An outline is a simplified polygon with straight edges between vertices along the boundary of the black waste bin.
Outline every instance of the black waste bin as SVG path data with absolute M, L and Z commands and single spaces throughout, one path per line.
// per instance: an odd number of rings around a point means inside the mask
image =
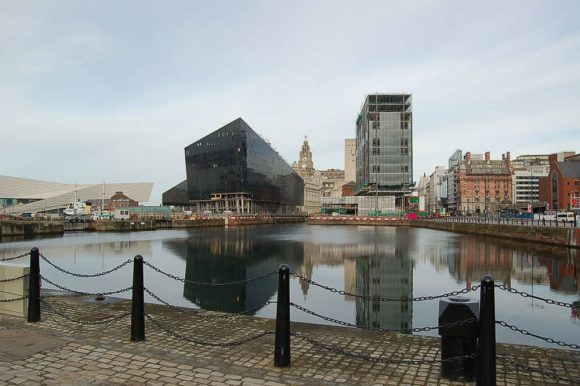
M 451 379 L 461 379 L 469 381 L 473 380 L 475 375 L 475 358 L 445 361 L 450 358 L 460 357 L 468 355 L 475 355 L 477 351 L 478 325 L 479 313 L 479 301 L 461 296 L 455 296 L 440 300 L 439 307 L 439 335 L 441 335 L 441 358 L 443 361 L 441 365 L 441 375 L 446 378 Z M 473 320 L 472 322 L 460 323 L 469 320 Z

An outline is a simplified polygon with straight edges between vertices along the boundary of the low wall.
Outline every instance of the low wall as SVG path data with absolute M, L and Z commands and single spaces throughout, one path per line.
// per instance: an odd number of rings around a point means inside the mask
M 172 220 L 172 228 L 188 228 L 203 227 L 207 227 L 224 226 L 224 218 L 200 218 L 202 219 L 178 220 Z
M 0 300 L 7 300 L 19 298 L 24 296 L 28 296 L 28 277 L 17 280 L 4 282 L 0 282 Z M 27 317 L 28 302 L 27 298 L 15 301 L 0 302 L 0 314 L 8 315 L 23 318 Z M 29 273 L 30 268 L 27 266 L 20 266 L 3 263 L 0 263 L 0 279 L 4 280 L 16 278 L 20 277 Z
M 156 230 L 156 225 L 154 220 L 146 220 L 142 221 L 136 220 L 128 220 L 126 221 L 92 221 L 89 226 L 86 230 L 92 231 L 107 232 L 114 232 L 121 231 L 119 232 L 129 231 Z
M 27 236 L 27 237 L 46 234 L 64 234 L 64 227 L 61 222 L 53 221 L 36 221 L 28 220 L 24 221 L 12 220 L 4 220 L 0 222 L 0 237 L 7 236 Z
M 376 217 L 367 217 L 361 216 L 357 217 L 325 216 L 312 216 L 308 218 L 308 224 L 319 225 L 373 225 L 396 226 L 406 226 L 410 225 L 410 221 L 398 218 Z
M 248 225 L 276 224 L 289 223 L 301 223 L 306 221 L 306 216 L 263 216 L 257 215 L 255 216 L 230 216 L 225 219 L 225 225 L 231 226 Z
M 566 228 L 544 227 L 526 226 L 506 224 L 491 224 L 469 223 L 425 221 L 416 220 L 408 222 L 410 226 L 425 228 L 461 233 L 481 235 L 497 237 L 507 239 L 569 247 L 580 248 L 580 229 Z

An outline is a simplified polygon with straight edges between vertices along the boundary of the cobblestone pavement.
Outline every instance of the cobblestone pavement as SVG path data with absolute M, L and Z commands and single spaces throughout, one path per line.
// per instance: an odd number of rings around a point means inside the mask
M 440 377 L 439 339 L 397 334 L 385 334 L 338 327 L 292 324 L 292 366 L 288 368 L 273 367 L 274 321 L 244 316 L 227 317 L 223 314 L 203 311 L 194 315 L 157 305 L 146 305 L 146 341 L 130 343 L 130 302 L 108 298 L 104 303 L 81 297 L 45 295 L 41 322 L 32 324 L 10 317 L 0 316 L 0 384 L 45 385 L 269 385 L 461 385 L 464 382 L 451 382 Z M 570 381 L 558 380 L 497 360 L 497 385 L 580 384 L 580 353 L 568 350 L 553 350 L 526 346 L 498 345 L 498 354 L 516 362 L 570 379 Z M 329 351 L 318 345 L 313 345 L 309 340 L 340 349 L 364 360 Z M 424 364 L 398 364 L 384 362 L 402 359 L 424 360 Z

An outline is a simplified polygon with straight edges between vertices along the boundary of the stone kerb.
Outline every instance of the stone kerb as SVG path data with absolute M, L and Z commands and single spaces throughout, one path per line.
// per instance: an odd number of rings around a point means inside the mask
M 28 276 L 21 279 L 11 281 L 3 282 L 0 281 L 0 314 L 8 315 L 22 318 L 26 318 L 28 305 Z M 22 266 L 0 263 L 0 280 L 4 280 L 13 278 L 17 278 L 29 274 L 30 268 L 27 266 Z M 27 298 L 15 301 L 6 301 L 12 299 L 20 298 L 25 297 Z

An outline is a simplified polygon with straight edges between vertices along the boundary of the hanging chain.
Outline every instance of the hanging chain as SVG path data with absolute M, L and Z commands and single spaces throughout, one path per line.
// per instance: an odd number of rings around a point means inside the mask
M 233 318 L 251 313 L 260 309 L 270 304 L 278 303 L 269 301 L 246 310 L 240 312 L 234 313 L 227 313 L 215 315 L 205 315 L 200 313 L 199 310 L 194 310 L 184 309 L 173 305 L 163 300 L 151 291 L 144 286 L 144 291 L 152 297 L 166 306 L 170 308 L 175 311 L 190 315 L 194 317 L 210 319 L 218 319 Z
M 525 298 L 529 297 L 538 300 L 546 302 L 546 303 L 569 308 L 573 308 L 573 305 L 569 303 L 558 301 L 551 299 L 539 297 L 525 292 L 514 289 L 503 284 L 496 284 L 495 287 L 508 292 L 519 295 Z
M 576 350 L 580 349 L 580 345 L 567 343 L 565 342 L 556 340 L 552 338 L 546 337 L 541 336 L 519 328 L 504 321 L 496 321 L 496 323 L 504 327 L 511 329 L 513 331 L 521 333 L 522 335 L 526 335 L 531 336 L 552 344 L 556 344 L 562 347 L 568 347 Z
M 117 294 L 125 292 L 132 290 L 133 286 L 122 289 L 114 291 L 104 292 L 93 293 L 74 290 L 59 285 L 53 282 L 41 275 L 40 274 L 40 278 L 50 284 L 62 290 L 73 293 L 81 295 L 95 296 L 100 295 L 106 296 L 109 295 Z
M 369 355 L 357 354 L 319 342 L 305 335 L 298 333 L 292 333 L 291 335 L 303 340 L 315 346 L 320 347 L 326 350 L 352 358 L 378 363 L 397 364 L 419 365 L 421 364 L 438 363 L 451 362 L 472 359 L 476 358 L 477 354 L 466 355 L 442 359 L 401 359 L 380 357 L 376 357 Z
M 388 332 L 386 333 L 397 332 L 407 333 L 418 332 L 422 332 L 434 330 L 441 328 L 451 328 L 467 324 L 476 323 L 478 319 L 474 318 L 470 318 L 465 320 L 454 322 L 448 323 L 443 325 L 431 327 L 423 327 L 411 328 L 395 329 L 376 327 L 371 327 L 361 326 L 351 323 L 324 316 L 313 311 L 305 308 L 299 305 L 294 303 L 289 304 L 299 310 L 317 317 L 330 322 L 344 326 L 371 331 Z
M 216 283 L 212 282 L 201 282 L 188 280 L 169 273 L 163 271 L 159 268 L 144 260 L 143 263 L 151 268 L 155 271 L 168 277 L 174 280 L 189 284 L 201 286 L 213 287 L 214 286 L 232 286 L 236 285 L 245 284 L 256 281 L 264 279 L 279 273 L 276 271 L 266 273 L 250 279 L 236 281 Z
M 294 272 L 290 274 L 300 280 L 310 284 L 341 295 L 348 296 L 365 300 L 372 300 L 386 302 L 408 302 L 432 300 L 465 294 L 476 290 L 480 288 L 480 285 L 475 285 L 464 289 L 438 295 L 409 298 L 410 297 L 393 298 L 374 296 L 368 296 L 351 293 L 318 283 L 312 280 L 302 276 Z
M 7 258 L 0 258 L 0 261 L 5 262 L 5 261 L 9 261 L 21 258 L 30 255 L 30 252 L 26 252 L 26 253 L 13 257 Z
M 107 325 L 118 321 L 132 314 L 130 312 L 126 312 L 115 315 L 105 319 L 94 321 L 86 321 L 74 319 L 59 311 L 47 302 L 41 299 L 41 302 L 47 309 L 49 313 L 56 314 L 62 318 L 77 324 L 86 325 Z
M 128 264 L 133 262 L 133 260 L 129 259 L 121 264 L 107 271 L 102 272 L 94 274 L 81 274 L 72 272 L 65 269 L 55 264 L 43 255 L 41 254 L 41 258 L 50 265 L 59 271 L 72 276 L 79 277 L 87 278 L 104 276 L 122 268 Z
M 0 283 L 5 283 L 15 281 L 22 279 L 23 279 L 29 276 L 29 274 L 25 274 L 23 275 L 18 277 L 7 279 L 0 279 Z
M 274 334 L 274 332 L 268 331 L 263 331 L 253 336 L 249 337 L 222 343 L 210 342 L 199 340 L 181 335 L 165 326 L 161 323 L 152 318 L 150 314 L 145 313 L 145 315 L 149 321 L 159 329 L 172 336 L 178 339 L 182 340 L 199 345 L 217 347 L 229 347 L 236 346 L 256 340 L 265 336 Z
M 519 363 L 508 358 L 503 356 L 496 357 L 501 361 L 513 367 L 524 369 L 531 372 L 535 372 L 540 374 L 544 376 L 555 380 L 569 382 L 572 384 L 576 384 L 577 380 L 571 378 L 565 377 L 543 370 Z

